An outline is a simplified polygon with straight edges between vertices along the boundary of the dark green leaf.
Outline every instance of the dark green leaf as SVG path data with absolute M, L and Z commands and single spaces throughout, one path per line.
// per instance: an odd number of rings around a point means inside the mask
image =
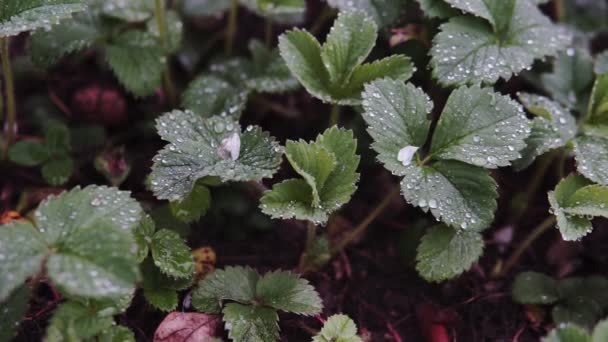
M 523 272 L 517 276 L 514 282 L 512 292 L 513 299 L 518 303 L 523 304 L 552 304 L 559 300 L 558 286 L 558 282 L 554 279 L 541 273 L 533 272 Z
M 21 166 L 37 166 L 47 161 L 50 156 L 50 152 L 44 143 L 38 141 L 28 140 L 22 140 L 14 144 L 10 147 L 8 157 L 9 155 L 10 160 Z

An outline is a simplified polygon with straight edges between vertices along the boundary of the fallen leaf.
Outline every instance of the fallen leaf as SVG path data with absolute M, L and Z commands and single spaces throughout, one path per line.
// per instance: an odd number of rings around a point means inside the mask
M 210 341 L 214 337 L 220 321 L 218 316 L 209 315 L 200 313 L 180 312 L 172 312 L 161 322 L 154 335 L 153 342 L 205 342 Z

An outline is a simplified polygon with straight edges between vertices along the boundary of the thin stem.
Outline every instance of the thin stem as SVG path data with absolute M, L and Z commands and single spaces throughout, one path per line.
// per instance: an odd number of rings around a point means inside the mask
M 559 22 L 563 21 L 564 17 L 564 9 L 563 0 L 555 0 L 554 7 L 555 5 L 555 10 L 556 20 Z
M 231 0 L 229 15 L 228 24 L 226 31 L 225 48 L 225 53 L 228 57 L 232 54 L 237 27 L 238 3 L 238 0 Z
M 359 225 L 337 244 L 333 247 L 330 253 L 332 257 L 341 252 L 344 248 L 357 239 L 362 235 L 373 221 L 386 209 L 396 195 L 397 196 L 400 192 L 400 187 L 395 185 L 395 188 L 388 194 L 385 197 L 359 224 Z
M 7 116 L 6 121 L 6 143 L 4 147 L 4 157 L 6 157 L 8 153 L 8 149 L 12 144 L 15 138 L 16 109 L 16 105 L 14 83 L 11 63 L 10 58 L 10 49 L 9 51 L 10 42 L 9 37 L 0 38 L 0 56 L 5 86 L 6 112 Z
M 271 17 L 267 17 L 269 18 L 266 18 L 265 32 L 265 44 L 267 48 L 271 48 L 272 44 L 273 30 L 273 21 Z
M 313 222 L 309 221 L 307 223 L 306 240 L 305 249 L 301 255 L 298 267 L 298 269 L 302 274 L 305 270 L 306 264 L 306 259 L 314 243 L 316 235 L 316 226 Z
M 507 274 L 511 269 L 519 260 L 523 254 L 530 246 L 534 242 L 550 228 L 556 224 L 556 218 L 552 215 L 539 224 L 526 238 L 518 247 L 505 263 L 501 270 L 498 272 L 497 277 L 501 277 Z
M 169 44 L 168 39 L 168 33 L 166 19 L 166 14 L 164 0 L 155 0 L 155 16 L 159 34 L 159 40 L 163 48 L 167 49 Z M 171 75 L 170 63 L 167 63 L 167 67 L 163 73 L 163 86 L 164 88 L 170 103 L 175 105 L 177 97 L 176 91 L 173 85 L 172 74 Z
M 331 127 L 337 125 L 339 121 L 340 117 L 340 110 L 339 105 L 335 104 L 333 104 L 331 110 L 329 123 L 329 127 Z

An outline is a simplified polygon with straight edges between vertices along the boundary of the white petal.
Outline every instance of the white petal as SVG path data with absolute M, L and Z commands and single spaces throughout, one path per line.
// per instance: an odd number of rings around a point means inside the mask
M 410 165 L 412 158 L 419 148 L 420 147 L 414 146 L 407 146 L 401 149 L 400 149 L 398 153 L 397 158 L 404 166 L 406 166 Z

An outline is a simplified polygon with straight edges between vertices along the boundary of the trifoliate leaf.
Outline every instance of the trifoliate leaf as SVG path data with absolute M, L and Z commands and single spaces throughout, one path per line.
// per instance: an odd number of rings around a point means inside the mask
M 588 115 L 585 119 L 592 125 L 603 125 L 608 126 L 608 73 L 598 77 L 595 82 L 591 95 L 589 104 Z
M 608 138 L 597 135 L 584 135 L 577 137 L 574 141 L 574 147 L 575 157 L 577 164 L 577 170 L 584 176 L 593 181 L 604 185 L 608 185 Z
M 322 329 L 317 335 L 313 337 L 313 342 L 330 342 L 334 341 L 343 342 L 364 342 L 361 338 L 357 336 L 357 326 L 347 315 L 341 314 L 336 314 L 328 318 L 324 324 Z
M 422 90 L 411 85 L 389 79 L 381 79 L 366 85 L 364 93 L 362 94 L 364 111 L 363 117 L 368 125 L 368 132 L 374 140 L 372 147 L 378 154 L 378 160 L 383 163 L 385 167 L 395 175 L 405 176 L 405 167 L 411 163 L 413 159 L 405 160 L 398 160 L 399 153 L 404 147 L 411 146 L 412 150 L 423 146 L 427 138 L 430 126 L 429 114 L 432 110 L 433 105 L 429 98 Z
M 389 77 L 395 79 L 404 80 L 412 76 L 414 69 L 408 57 L 392 57 L 389 61 L 381 60 L 369 65 L 361 64 L 367 57 L 374 45 L 377 37 L 376 23 L 361 11 L 350 11 L 339 14 L 323 46 L 309 33 L 298 29 L 289 31 L 279 37 L 279 48 L 282 56 L 290 70 L 310 94 L 325 102 L 329 102 L 343 105 L 358 105 L 360 101 L 360 96 L 364 83 L 369 82 L 376 78 Z
M 261 301 L 263 305 L 269 306 L 275 309 L 302 315 L 312 315 L 320 312 L 323 306 L 320 298 L 314 287 L 309 284 L 307 280 L 289 272 L 281 271 L 273 271 L 265 274 L 258 282 L 256 288 L 256 297 Z
M 29 51 L 33 62 L 37 65 L 44 68 L 48 68 L 54 65 L 63 57 L 67 55 L 84 49 L 92 45 L 101 34 L 96 18 L 89 13 L 84 14 L 76 14 L 72 20 L 67 20 L 53 27 L 49 30 L 38 30 L 30 36 Z
M 60 157 L 54 158 L 49 161 L 43 165 L 41 169 L 41 173 L 43 177 L 49 185 L 57 186 L 61 185 L 67 182 L 71 176 L 73 172 L 74 166 L 74 160 L 67 156 L 62 156 Z
M 31 224 L 24 221 L 15 221 L 7 225 L 0 226 L 0 302 L 5 301 L 13 291 L 25 281 L 28 277 L 32 276 L 41 270 L 41 264 L 47 249 L 43 237 Z
M 131 0 L 127 1 L 123 0 L 104 0 L 101 9 L 103 14 L 109 17 L 132 23 L 138 22 L 142 22 L 153 16 L 155 8 L 155 4 L 154 1 L 144 0 Z
M 440 27 L 441 32 L 435 36 L 431 51 L 434 76 L 443 84 L 450 85 L 482 82 L 494 83 L 501 77 L 507 80 L 515 73 L 530 67 L 535 59 L 555 54 L 569 43 L 570 35 L 564 30 L 553 25 L 531 1 L 494 1 L 490 2 L 478 0 L 474 1 L 450 0 L 449 3 L 485 19 L 476 18 L 471 15 L 455 17 Z
M 496 183 L 485 169 L 460 162 L 446 160 L 448 161 L 438 161 L 425 166 L 411 165 L 406 168 L 404 177 L 401 183 L 402 194 L 409 203 L 431 213 L 439 220 L 452 227 L 465 230 L 480 231 L 488 227 L 492 222 L 497 205 L 496 200 L 497 196 Z
M 196 184 L 191 192 L 184 200 L 170 203 L 170 207 L 173 214 L 176 218 L 185 223 L 191 223 L 199 220 L 201 216 L 204 216 L 211 204 L 211 194 L 208 188 L 204 185 Z
M 8 156 L 11 161 L 22 166 L 37 166 L 47 161 L 50 156 L 50 151 L 44 143 L 37 141 L 23 140 L 17 142 L 10 147 L 8 152 Z
M 554 279 L 541 273 L 535 272 L 523 272 L 518 275 L 515 280 L 513 285 L 512 294 L 514 301 L 521 304 L 552 304 L 559 300 L 558 286 L 558 282 Z
M 327 0 L 327 2 L 330 6 L 345 12 L 348 11 L 364 11 L 369 17 L 373 18 L 378 27 L 381 28 L 388 26 L 396 22 L 402 14 L 405 3 L 403 0 L 354 0 L 356 1 L 348 0 Z
M 137 97 L 142 97 L 152 94 L 161 84 L 162 73 L 166 62 L 165 53 L 162 47 L 156 44 L 156 39 L 149 34 L 144 32 L 131 30 L 119 36 L 117 40 L 106 48 L 106 57 L 109 65 L 121 84 L 130 92 Z
M 178 233 L 165 229 L 161 229 L 154 234 L 150 247 L 154 263 L 161 271 L 167 275 L 177 278 L 187 278 L 192 276 L 194 270 L 194 266 L 190 250 Z
M 591 342 L 589 334 L 585 329 L 578 326 L 574 324 L 567 324 L 552 330 L 547 336 L 542 339 L 542 342 Z
M 582 176 L 572 175 L 563 180 L 556 186 L 555 190 L 549 193 L 549 199 L 553 212 L 557 219 L 557 225 L 561 233 L 564 240 L 577 240 L 589 233 L 593 229 L 590 220 L 593 216 L 599 216 L 608 217 L 608 187 L 595 184 L 593 184 Z
M 443 18 L 448 18 L 459 14 L 459 12 L 448 4 L 443 0 L 417 0 L 420 6 L 423 11 L 428 17 L 435 18 L 435 17 L 445 19 Z
M 224 181 L 242 181 L 259 180 L 273 175 L 278 168 L 281 160 L 278 145 L 274 139 L 257 127 L 250 126 L 242 133 L 238 123 L 227 117 L 213 117 L 205 119 L 189 111 L 174 111 L 164 115 L 157 120 L 157 129 L 162 138 L 170 143 L 155 156 L 151 176 L 151 188 L 158 199 L 168 199 L 172 201 L 182 200 L 191 192 L 197 180 L 207 176 L 218 176 Z
M 56 286 L 71 295 L 95 298 L 106 298 L 130 294 L 138 277 L 136 258 L 137 247 L 133 237 L 132 231 L 140 219 L 141 209 L 138 203 L 129 197 L 129 193 L 102 186 L 89 186 L 83 189 L 77 188 L 57 196 L 51 196 L 41 203 L 35 214 L 35 218 L 40 232 L 46 243 L 48 249 L 54 250 L 46 265 L 48 275 Z
M 250 10 L 259 15 L 270 19 L 275 22 L 286 24 L 295 24 L 300 23 L 304 20 L 304 16 L 306 8 L 306 0 L 239 0 L 239 2 Z
M 253 40 L 249 45 L 250 50 L 253 58 L 251 64 L 251 74 L 246 81 L 246 86 L 252 90 L 260 92 L 273 93 L 281 93 L 294 90 L 299 87 L 299 83 L 292 75 L 289 69 L 280 55 L 278 50 L 269 50 L 263 44 L 257 40 Z
M 569 110 L 557 103 L 545 97 L 526 93 L 519 93 L 518 96 L 527 111 L 537 116 L 531 121 L 531 133 L 525 141 L 527 145 L 521 152 L 522 157 L 513 162 L 516 170 L 521 170 L 527 167 L 539 156 L 551 150 L 565 146 L 568 142 L 574 138 L 577 129 L 575 118 L 570 114 Z
M 104 315 L 100 315 L 96 310 L 76 301 L 69 301 L 60 305 L 51 319 L 46 332 L 46 341 L 52 342 L 67 341 L 76 341 L 94 338 L 104 330 L 110 328 L 114 322 L 112 318 Z
M 564 52 L 558 54 L 553 66 L 553 72 L 542 74 L 541 79 L 542 84 L 551 95 L 553 99 L 570 108 L 584 112 L 587 108 L 587 97 L 592 86 L 594 77 L 592 60 L 590 54 L 586 49 L 570 47 Z
M 70 18 L 72 14 L 86 9 L 86 4 L 81 0 L 5 0 L 0 6 L 0 37 L 4 37 L 17 35 L 22 32 L 49 27 L 52 25 L 58 24 L 60 20 Z
M 459 231 L 443 225 L 431 227 L 422 238 L 418 248 L 416 269 L 422 277 L 428 281 L 439 282 L 449 279 L 459 275 L 470 268 L 473 263 L 477 261 L 483 252 L 484 244 L 482 236 L 478 233 L 473 231 Z
M 30 290 L 27 285 L 23 285 L 12 292 L 10 296 L 7 299 L 0 302 L 2 308 L 0 311 L 0 341 L 12 341 L 16 333 L 20 323 L 28 312 L 29 305 L 28 305 L 30 294 Z M 5 227 L 0 227 L 1 230 Z
M 134 235 L 135 241 L 138 247 L 137 262 L 140 263 L 148 256 L 149 252 L 149 246 L 152 242 L 152 238 L 154 234 L 155 230 L 155 223 L 149 215 L 145 214 L 142 218 L 139 223 L 134 229 L 133 233 Z
M 296 218 L 321 223 L 326 222 L 330 213 L 349 201 L 356 188 L 359 175 L 356 171 L 360 158 L 356 154 L 356 140 L 354 140 L 352 131 L 332 127 L 317 137 L 316 142 L 310 143 L 288 141 L 286 151 L 288 159 L 295 170 L 305 178 L 304 180 L 296 179 L 287 180 L 274 186 L 272 190 L 265 193 L 261 200 L 262 211 L 274 218 Z
M 602 75 L 608 73 L 608 50 L 606 50 L 602 52 L 595 56 L 594 67 L 594 71 L 597 76 Z
M 494 93 L 490 88 L 481 88 L 477 86 L 458 88 L 452 92 L 444 108 L 434 133 L 430 153 L 437 158 L 458 160 L 487 168 L 494 168 L 510 165 L 511 161 L 519 157 L 519 151 L 525 147 L 525 139 L 529 133 L 528 122 L 521 107 L 514 101 L 505 96 Z
M 243 267 L 239 266 L 233 267 L 228 266 L 223 270 L 216 270 L 205 277 L 192 292 L 192 304 L 196 309 L 205 313 L 220 313 L 223 301 L 228 300 L 244 303 L 249 303 L 255 298 L 257 283 L 260 277 L 256 271 L 248 267 Z
M 267 307 L 242 305 L 238 303 L 228 303 L 222 311 L 226 329 L 228 330 L 228 337 L 236 342 L 252 342 L 256 341 L 263 342 L 273 342 L 279 339 L 279 335 L 278 316 L 276 310 Z
M 193 80 L 184 93 L 182 103 L 183 107 L 194 112 L 203 117 L 208 117 L 216 115 L 221 116 L 230 116 L 237 119 L 245 108 L 249 92 L 248 90 L 242 87 L 234 85 L 218 76 L 214 75 L 204 74 Z

